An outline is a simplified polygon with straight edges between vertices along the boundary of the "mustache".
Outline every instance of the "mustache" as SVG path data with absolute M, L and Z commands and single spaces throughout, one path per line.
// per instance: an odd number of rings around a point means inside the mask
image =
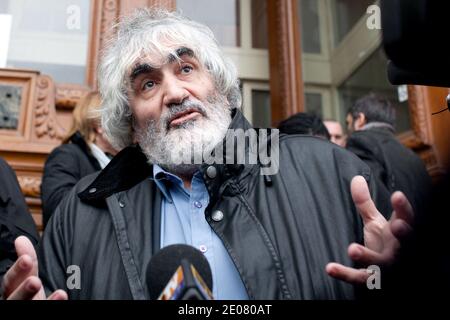
M 161 122 L 168 132 L 170 128 L 170 121 L 179 115 L 188 111 L 193 112 L 199 112 L 202 116 L 207 117 L 207 111 L 205 106 L 200 102 L 193 101 L 189 100 L 185 100 L 178 104 L 170 104 L 167 112 L 161 118 Z

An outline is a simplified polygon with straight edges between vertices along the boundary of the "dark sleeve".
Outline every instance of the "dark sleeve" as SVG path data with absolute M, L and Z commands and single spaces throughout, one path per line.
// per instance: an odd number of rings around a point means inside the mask
M 34 221 L 29 211 L 19 185 L 15 174 L 11 167 L 2 159 L 0 159 L 0 246 L 0 284 L 4 275 L 17 258 L 14 245 L 14 242 L 17 237 L 22 235 L 28 237 L 33 244 L 36 245 L 39 237 Z
M 60 202 L 82 177 L 79 159 L 79 154 L 75 151 L 76 146 L 70 145 L 62 145 L 54 150 L 49 156 L 45 164 L 41 188 L 41 195 L 43 215 L 43 222 L 45 227 Z
M 66 260 L 66 253 L 68 249 L 67 232 L 64 221 L 66 221 L 60 208 L 66 205 L 66 201 L 70 196 L 70 195 L 64 199 L 56 209 L 43 234 L 38 246 L 38 250 L 37 252 L 39 263 L 39 276 L 44 286 L 47 296 L 58 289 L 66 290 L 66 273 L 65 266 L 67 265 Z

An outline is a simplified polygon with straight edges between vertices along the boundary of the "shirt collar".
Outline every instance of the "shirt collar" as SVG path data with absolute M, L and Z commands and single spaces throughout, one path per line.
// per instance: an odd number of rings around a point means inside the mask
M 99 163 L 102 169 L 106 167 L 110 161 L 110 157 L 109 159 L 107 156 L 96 144 L 92 143 L 88 146 L 90 146 L 92 154 L 97 160 Z
M 166 171 L 158 165 L 154 164 L 153 167 L 153 175 L 152 179 L 153 179 L 160 190 L 163 194 L 167 201 L 171 202 L 172 204 L 173 200 L 170 193 L 169 188 L 171 181 L 169 180 L 173 180 L 180 179 L 172 174 Z
M 163 193 L 165 197 L 169 202 L 173 202 L 170 191 L 170 187 L 176 186 L 185 192 L 188 197 L 190 193 L 186 191 L 182 179 L 172 173 L 168 172 L 158 165 L 154 163 L 153 168 L 153 179 L 162 193 Z M 198 170 L 194 175 L 192 181 L 195 179 L 201 179 L 201 175 Z

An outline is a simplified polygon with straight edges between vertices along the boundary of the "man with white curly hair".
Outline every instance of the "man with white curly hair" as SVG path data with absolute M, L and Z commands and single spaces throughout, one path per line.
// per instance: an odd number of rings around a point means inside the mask
M 355 297 L 354 284 L 365 284 L 371 273 L 359 267 L 391 263 L 399 245 L 398 238 L 409 230 L 411 208 L 402 193 L 394 193 L 391 199 L 394 213 L 388 222 L 376 209 L 368 187 L 374 185 L 368 167 L 345 150 L 315 137 L 295 135 L 278 135 L 275 130 L 261 130 L 256 134 L 240 111 L 241 96 L 235 67 L 223 54 L 209 29 L 176 13 L 154 9 L 139 11 L 119 25 L 116 36 L 106 48 L 99 70 L 100 91 L 103 97 L 102 125 L 114 147 L 124 148 L 101 173 L 84 178 L 59 205 L 43 236 L 38 256 L 25 238 L 18 238 L 15 244 L 19 258 L 4 278 L 5 297 L 12 299 L 44 298 L 52 292 L 50 299 L 149 299 L 146 268 L 154 254 L 163 247 L 177 243 L 185 243 L 200 249 L 208 260 L 212 270 L 214 296 L 218 299 L 351 299 Z M 229 144 L 239 136 L 235 132 L 245 132 L 248 139 L 257 135 L 258 141 L 243 142 L 246 155 L 258 154 L 257 161 L 238 161 L 240 145 Z M 68 285 L 72 266 L 77 266 L 81 274 L 79 281 Z M 270 149 L 270 161 L 265 161 L 260 151 Z M 278 170 L 269 175 L 263 169 L 275 165 Z M 372 196 L 377 200 L 384 197 L 372 189 Z

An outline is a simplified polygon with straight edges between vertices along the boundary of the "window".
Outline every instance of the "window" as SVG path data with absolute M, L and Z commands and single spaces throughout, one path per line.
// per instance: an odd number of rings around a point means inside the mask
M 396 110 L 396 115 L 397 119 L 396 124 L 397 133 L 401 133 L 410 129 L 410 116 L 407 101 L 403 102 L 399 102 L 397 90 L 397 87 L 390 84 L 388 80 L 386 71 L 387 59 L 382 49 L 379 48 L 340 86 L 338 90 L 339 94 L 341 119 L 345 119 L 347 111 L 358 99 L 371 92 L 382 95 L 390 100 Z
M 271 112 L 270 99 L 270 95 L 269 91 L 265 90 L 252 90 L 252 112 L 253 116 L 252 121 L 253 126 L 257 128 L 264 128 L 271 127 Z
M 254 127 L 259 128 L 264 128 L 271 127 L 271 110 L 270 97 L 269 84 L 265 82 L 247 81 L 242 83 L 242 87 L 243 105 L 242 110 L 246 118 L 251 122 Z
M 321 43 L 320 29 L 319 6 L 319 0 L 298 0 L 298 10 L 299 10 L 298 14 L 300 26 L 301 33 L 302 51 L 306 53 L 320 54 L 322 52 Z
M 194 20 L 205 24 L 212 30 L 220 44 L 223 46 L 238 47 L 241 45 L 240 34 L 240 0 L 176 0 L 176 6 L 182 13 L 184 15 Z
M 8 85 L 0 84 L 0 129 L 17 129 L 18 125 L 20 108 L 21 102 L 22 88 L 19 86 Z
M 57 82 L 62 82 L 83 84 L 85 82 L 88 45 L 90 14 L 90 0 L 43 0 L 39 1 L 27 0 L 5 0 L 0 7 L 0 13 L 12 15 L 12 22 L 9 48 L 7 56 L 7 67 L 33 69 L 49 75 Z
M 323 118 L 322 106 L 323 104 L 322 99 L 322 95 L 319 93 L 305 93 L 305 111 L 309 113 L 311 113 L 322 118 Z

